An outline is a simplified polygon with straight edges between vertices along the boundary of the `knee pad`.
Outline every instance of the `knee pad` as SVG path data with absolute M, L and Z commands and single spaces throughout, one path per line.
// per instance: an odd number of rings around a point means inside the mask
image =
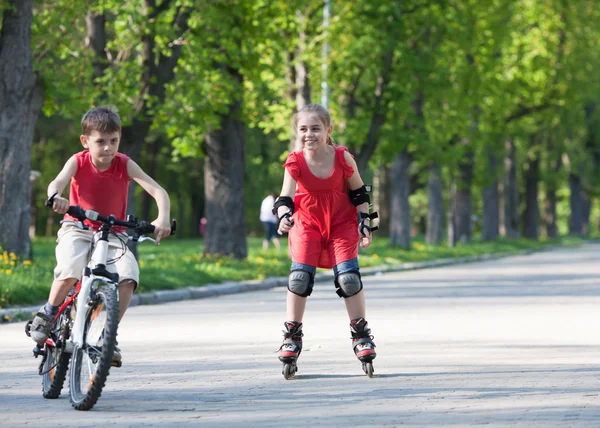
M 348 272 L 342 273 L 335 278 L 335 282 L 336 292 L 340 297 L 348 298 L 353 296 L 357 294 L 363 289 L 363 285 L 361 279 L 360 273 L 357 271 L 352 271 Z
M 306 271 L 302 270 L 294 270 L 289 274 L 288 290 L 293 293 L 299 296 L 304 297 L 308 297 L 312 293 L 314 282 L 314 275 Z

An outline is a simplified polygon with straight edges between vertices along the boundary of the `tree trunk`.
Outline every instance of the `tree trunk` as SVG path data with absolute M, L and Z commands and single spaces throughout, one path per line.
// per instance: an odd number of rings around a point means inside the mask
M 410 187 L 409 170 L 411 162 L 410 156 L 406 149 L 396 155 L 396 158 L 392 164 L 390 170 L 391 180 L 390 187 L 391 191 L 390 210 L 390 244 L 405 249 L 410 249 L 411 241 L 411 223 L 409 197 L 410 193 Z
M 30 201 L 31 193 L 30 174 L 31 154 L 35 125 L 43 100 L 43 90 L 42 83 L 32 68 L 30 48 L 33 0 L 8 0 L 8 6 L 3 9 L 3 19 L 0 34 L 0 245 L 5 251 L 13 252 L 20 257 L 31 257 L 31 245 L 29 236 L 30 218 Z
M 504 212 L 504 224 L 505 236 L 509 238 L 517 238 L 520 236 L 519 227 L 519 193 L 517 180 L 516 147 L 512 139 L 508 138 L 505 143 L 506 150 L 505 165 L 505 180 L 503 184 Z
M 499 234 L 499 195 L 497 173 L 497 168 L 498 160 L 496 154 L 490 151 L 487 158 L 488 162 L 488 174 L 491 181 L 482 191 L 483 206 L 482 221 L 482 233 L 481 237 L 482 241 L 488 241 L 497 239 Z
M 374 172 L 373 193 L 373 207 L 374 211 L 378 212 L 379 218 L 379 229 L 376 233 L 380 236 L 389 236 L 390 224 L 389 226 L 390 216 L 390 168 L 383 164 Z
M 587 191 L 583 190 L 582 193 L 582 203 L 581 234 L 583 236 L 588 236 L 590 232 L 590 225 L 591 205 L 592 205 Z
M 546 198 L 544 202 L 544 216 L 543 221 L 545 232 L 547 237 L 554 238 L 558 236 L 557 215 L 557 202 L 558 174 L 562 166 L 562 158 L 561 154 L 558 154 L 553 162 L 551 160 L 548 170 L 552 172 L 552 176 L 546 180 Z M 551 146 L 548 150 L 552 150 Z
M 448 208 L 448 217 L 447 215 L 448 224 L 447 228 L 448 234 L 448 245 L 451 247 L 455 247 L 458 241 L 457 236 L 457 222 L 456 189 L 456 182 L 451 182 L 449 187 Z
M 440 165 L 437 163 L 432 163 L 429 167 L 429 172 L 427 186 L 428 202 L 428 206 L 426 228 L 426 243 L 435 245 L 440 244 L 443 240 L 443 234 L 444 230 L 443 221 L 444 216 L 443 185 Z
M 539 237 L 539 216 L 538 193 L 539 159 L 537 157 L 534 159 L 529 159 L 526 165 L 527 169 L 524 174 L 525 184 L 525 209 L 523 215 L 523 234 L 525 238 L 537 240 Z M 534 135 L 530 138 L 536 138 Z
M 556 217 L 557 197 L 555 189 L 548 189 L 546 193 L 546 198 L 544 206 L 544 223 L 547 237 L 554 238 L 558 236 L 558 229 L 556 221 Z
M 289 99 L 295 102 L 296 111 L 299 111 L 307 105 L 311 103 L 311 89 L 309 77 L 308 63 L 304 60 L 308 34 L 308 24 L 309 18 L 308 14 L 296 9 L 296 21 L 299 26 L 298 39 L 298 43 L 293 51 L 289 51 L 286 57 L 286 77 L 288 89 L 288 95 Z M 293 134 L 289 146 L 290 153 L 299 149 L 302 147 L 296 147 L 297 140 Z
M 244 203 L 244 141 L 243 130 L 244 126 L 240 119 L 241 109 L 241 100 L 234 102 L 228 114 L 221 116 L 220 129 L 207 133 L 204 140 L 205 162 L 205 185 L 207 228 L 204 243 L 204 253 L 211 255 L 230 255 L 237 259 L 245 259 L 247 255 L 246 231 Z
M 106 54 L 106 42 L 105 17 L 103 13 L 88 11 L 86 18 L 86 25 L 87 33 L 85 41 L 85 47 L 93 50 L 95 55 L 94 56 L 93 64 L 94 70 L 94 80 L 103 76 L 105 70 L 108 65 L 108 60 Z
M 583 205 L 581 196 L 582 192 L 581 180 L 579 176 L 572 173 L 569 175 L 570 197 L 570 208 L 571 210 L 569 218 L 569 235 L 581 235 L 582 229 L 582 215 Z
M 474 160 L 474 154 L 468 140 L 463 143 L 468 146 L 462 161 L 459 164 L 459 171 L 456 192 L 456 239 L 460 242 L 465 243 L 471 241 L 471 219 L 472 213 L 471 190 L 473 176 Z

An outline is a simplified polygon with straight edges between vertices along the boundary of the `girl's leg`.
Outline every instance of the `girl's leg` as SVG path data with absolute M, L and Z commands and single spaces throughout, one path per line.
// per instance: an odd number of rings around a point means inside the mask
M 376 356 L 375 347 L 371 331 L 365 318 L 365 300 L 361 282 L 360 287 L 360 291 L 355 294 L 348 294 L 344 295 L 344 299 L 350 322 L 350 327 L 352 339 L 352 346 L 356 355 L 361 362 L 366 363 L 371 363 Z M 340 263 L 334 267 L 334 274 L 337 280 L 339 276 L 345 273 L 359 275 L 353 277 L 354 284 L 356 284 L 356 280 L 360 281 L 359 268 L 357 258 Z M 369 373 L 363 363 L 363 369 L 372 377 L 372 365 Z M 350 297 L 345 296 L 350 295 Z
M 287 320 L 289 321 L 301 323 L 302 321 L 306 306 L 307 301 L 307 297 L 302 297 L 297 295 L 293 293 L 288 290 L 287 297 L 286 306 L 286 310 Z
M 344 299 L 348 315 L 350 320 L 353 320 L 359 318 L 365 318 L 366 308 L 364 294 L 363 289 L 357 294 L 348 298 Z
M 361 289 L 358 293 L 344 299 L 349 319 L 352 320 L 365 317 L 366 309 L 364 291 Z M 357 258 L 342 262 L 334 267 L 334 274 L 336 278 L 341 274 L 351 272 L 360 272 Z

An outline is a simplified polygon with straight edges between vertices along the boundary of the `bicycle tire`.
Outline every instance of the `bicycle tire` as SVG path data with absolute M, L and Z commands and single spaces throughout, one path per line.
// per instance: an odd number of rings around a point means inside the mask
M 58 330 L 57 339 L 59 346 L 53 347 L 46 345 L 46 358 L 43 366 L 42 385 L 42 394 L 45 399 L 55 399 L 59 397 L 61 393 L 67 373 L 71 354 L 65 351 L 66 341 L 69 337 L 69 330 L 68 326 L 64 320 L 65 315 L 61 315 L 57 321 L 58 329 L 55 324 L 54 330 Z
M 72 406 L 77 410 L 89 410 L 95 405 L 100 396 L 108 376 L 116 343 L 116 339 L 118 324 L 118 304 L 116 288 L 108 286 L 99 286 L 96 291 L 93 303 L 87 310 L 84 328 L 84 338 L 82 346 L 75 346 L 71 360 L 70 385 L 70 395 Z M 100 311 L 105 308 L 106 319 L 103 324 L 101 351 L 97 346 L 90 346 L 89 342 L 98 339 L 89 331 Z M 86 390 L 82 392 L 81 377 L 83 370 L 89 369 L 89 364 L 84 364 L 83 360 L 86 356 L 92 362 L 97 358 L 96 368 L 93 374 L 89 373 L 90 377 Z

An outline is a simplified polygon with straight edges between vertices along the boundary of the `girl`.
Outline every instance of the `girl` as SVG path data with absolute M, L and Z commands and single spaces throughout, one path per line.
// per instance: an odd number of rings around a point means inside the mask
M 311 294 L 317 267 L 334 269 L 336 293 L 344 298 L 350 321 L 353 349 L 368 376 L 372 376 L 372 361 L 376 356 L 374 343 L 365 319 L 365 301 L 357 257 L 359 237 L 361 247 L 366 248 L 371 244 L 371 231 L 377 229 L 369 227 L 370 220 L 377 217 L 377 213 L 368 214 L 370 199 L 353 158 L 345 148 L 335 146 L 331 138 L 332 128 L 329 112 L 321 105 L 313 104 L 304 107 L 294 118 L 293 124 L 299 150 L 290 154 L 284 166 L 285 172 L 281 194 L 277 199 L 273 211 L 279 218 L 278 233 L 289 233 L 289 246 L 292 262 L 287 295 L 287 320 L 284 324 L 284 340 L 279 352 L 279 358 L 284 364 L 283 373 L 286 379 L 292 378 L 297 370 L 296 361 L 302 350 L 302 321 L 306 305 L 307 297 Z

